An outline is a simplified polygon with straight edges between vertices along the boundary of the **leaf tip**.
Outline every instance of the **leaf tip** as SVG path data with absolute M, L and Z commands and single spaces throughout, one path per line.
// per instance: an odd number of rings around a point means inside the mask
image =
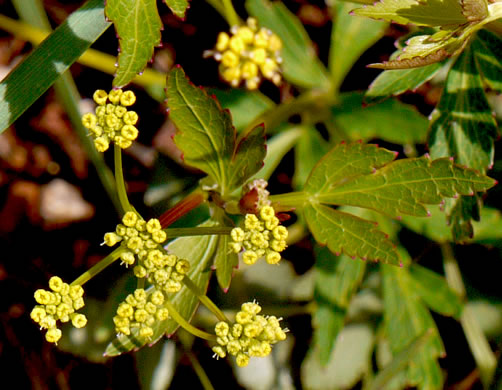
M 430 210 L 426 210 L 426 214 L 428 214 L 425 216 L 430 217 L 432 216 L 432 214 Z
M 399 266 L 401 269 L 404 265 L 402 261 L 399 262 Z
M 223 291 L 225 294 L 228 293 L 229 289 L 229 287 L 225 287 L 227 288 L 223 288 Z

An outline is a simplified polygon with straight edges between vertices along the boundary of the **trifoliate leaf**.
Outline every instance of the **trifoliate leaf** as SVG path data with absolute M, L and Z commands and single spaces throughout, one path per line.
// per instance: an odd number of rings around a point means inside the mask
M 229 194 L 235 189 L 241 186 L 244 182 L 261 168 L 266 154 L 264 131 L 262 126 L 256 127 L 237 141 L 236 132 L 232 124 L 228 110 L 222 110 L 219 104 L 214 98 L 210 97 L 201 89 L 190 83 L 181 68 L 175 68 L 169 74 L 167 84 L 167 93 L 170 117 L 175 124 L 178 130 L 174 138 L 175 143 L 182 150 L 184 160 L 187 164 L 200 169 L 209 175 L 216 185 L 214 189 L 224 196 Z
M 353 215 L 342 212 L 320 204 L 307 205 L 304 209 L 304 213 L 308 226 L 314 237 L 320 244 L 325 245 L 333 252 L 338 254 L 343 253 L 351 257 L 355 257 L 397 265 L 401 263 L 394 245 L 387 237 L 386 234 L 376 228 L 377 224 L 360 218 Z
M 308 190 L 311 194 L 311 199 L 321 203 L 340 205 L 350 205 L 358 207 L 369 208 L 393 217 L 398 217 L 401 213 L 425 217 L 429 214 L 424 204 L 439 204 L 445 197 L 455 197 L 459 195 L 474 195 L 475 192 L 484 191 L 492 187 L 496 182 L 492 179 L 482 175 L 473 170 L 456 165 L 448 158 L 432 160 L 428 156 L 420 158 L 412 158 L 395 161 L 377 170 L 373 173 L 346 177 L 344 181 L 334 182 L 328 182 L 314 193 Z M 323 159 L 317 168 L 323 165 Z M 346 161 L 350 163 L 350 158 Z
M 408 90 L 414 90 L 424 83 L 431 79 L 438 71 L 442 67 L 442 63 L 435 63 L 417 68 L 407 69 L 386 70 L 379 74 L 375 80 L 370 85 L 368 90 L 365 95 L 364 101 L 367 103 L 373 103 L 378 102 L 389 96 L 396 96 Z
M 380 0 L 372 5 L 354 10 L 354 14 L 403 24 L 409 23 L 421 26 L 429 26 L 433 27 L 440 26 L 445 26 L 460 25 L 468 22 L 467 18 L 463 15 L 464 10 L 459 0 L 437 0 L 431 1 L 409 0 Z
M 445 353 L 442 342 L 434 322 L 428 310 L 422 303 L 416 292 L 408 270 L 404 268 L 391 267 L 382 265 L 382 280 L 384 303 L 384 319 L 385 333 L 390 343 L 392 353 L 394 357 L 404 350 L 417 338 L 432 328 L 433 334 L 419 351 L 413 357 L 407 371 L 408 384 L 423 389 L 442 389 L 442 374 L 437 359 Z M 408 256 L 404 253 L 400 254 L 404 257 Z
M 159 45 L 161 40 L 161 35 L 162 23 L 158 14 L 156 0 L 107 0 L 105 10 L 105 14 L 114 24 L 119 39 L 120 47 L 120 51 L 118 61 L 118 69 L 113 82 L 114 87 L 121 87 L 127 84 L 139 73 L 145 68 L 149 60 L 152 58 L 154 47 Z
M 188 0 L 163 0 L 166 4 L 177 17 L 183 19 L 185 18 L 186 11 L 189 7 L 189 5 Z

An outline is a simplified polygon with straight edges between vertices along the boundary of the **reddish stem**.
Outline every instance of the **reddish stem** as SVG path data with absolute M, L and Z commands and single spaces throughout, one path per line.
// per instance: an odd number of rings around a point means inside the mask
M 195 191 L 186 197 L 164 213 L 160 216 L 159 220 L 163 229 L 170 225 L 189 212 L 197 207 L 204 202 L 206 198 L 205 194 L 200 191 Z

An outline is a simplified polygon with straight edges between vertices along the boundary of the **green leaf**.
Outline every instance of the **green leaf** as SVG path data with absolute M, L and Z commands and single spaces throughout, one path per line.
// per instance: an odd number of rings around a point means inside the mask
M 469 20 L 463 15 L 463 11 L 460 0 L 430 0 L 423 2 L 415 0 L 381 0 L 372 5 L 354 10 L 354 14 L 401 24 L 407 24 L 409 23 L 421 26 L 429 26 L 433 27 L 440 26 L 448 26 L 465 24 Z
M 207 173 L 217 186 L 217 190 L 224 196 L 228 194 L 241 185 L 262 167 L 266 152 L 263 126 L 259 126 L 253 129 L 237 142 L 235 129 L 232 125 L 229 112 L 221 109 L 217 101 L 189 82 L 181 68 L 175 68 L 169 74 L 167 84 L 167 93 L 170 115 L 178 130 L 175 136 L 174 141 L 183 152 L 184 161 L 189 165 L 198 168 Z
M 154 47 L 159 45 L 161 40 L 161 35 L 162 23 L 159 16 L 155 0 L 107 0 L 105 10 L 106 15 L 114 24 L 117 34 L 119 38 L 120 48 L 118 59 L 118 69 L 113 82 L 113 87 L 121 87 L 127 84 L 139 73 L 145 68 L 149 60 L 152 58 Z
M 312 171 L 303 190 L 309 194 L 324 193 L 339 182 L 345 181 L 348 177 L 352 176 L 368 174 L 390 162 L 396 157 L 396 153 L 380 148 L 375 145 L 356 143 L 340 143 L 322 158 Z
M 269 98 L 257 91 L 248 91 L 244 89 L 239 89 L 233 88 L 228 90 L 211 90 L 211 92 L 215 94 L 222 107 L 230 110 L 232 117 L 233 124 L 238 132 L 243 130 L 254 120 L 266 111 L 272 109 L 275 105 Z
M 90 0 L 69 16 L 65 22 L 61 25 L 48 37 L 38 47 L 10 72 L 4 80 L 0 82 L 0 132 L 2 132 L 9 126 L 49 88 L 58 78 L 61 74 L 69 68 L 111 24 L 105 21 L 103 10 L 103 0 Z
M 384 308 L 384 318 L 385 332 L 390 344 L 392 353 L 395 357 L 404 350 L 420 336 L 430 329 L 433 329 L 433 335 L 413 357 L 407 370 L 408 384 L 424 389 L 442 389 L 442 374 L 437 358 L 445 354 L 443 345 L 433 320 L 428 310 L 420 301 L 418 294 L 414 291 L 412 279 L 407 269 L 386 266 L 382 265 Z M 402 252 L 403 257 L 408 256 Z
M 466 48 L 453 65 L 448 75 L 441 99 L 431 116 L 431 128 L 429 144 L 431 154 L 434 158 L 446 156 L 453 156 L 458 163 L 483 172 L 493 164 L 494 152 L 494 141 L 498 133 L 497 126 L 483 88 L 483 80 L 477 64 L 481 63 L 487 74 L 496 75 L 494 70 L 487 67 L 485 62 L 477 61 L 476 53 L 482 42 L 478 37 L 474 42 L 479 42 Z M 451 220 L 453 234 L 456 241 L 463 241 L 472 234 L 471 218 L 475 217 L 479 212 L 478 203 L 471 199 L 461 198 L 455 201 L 448 201 L 445 208 Z
M 458 319 L 462 311 L 463 307 L 462 303 L 459 298 L 449 287 L 444 277 L 428 269 L 417 264 L 412 264 L 409 270 L 412 279 L 418 294 L 432 310 L 445 316 L 452 316 Z
M 472 44 L 476 65 L 478 70 L 485 85 L 489 88 L 500 93 L 502 92 L 502 41 L 500 38 L 486 30 L 480 30 Z
M 238 256 L 233 252 L 229 252 L 229 246 L 230 238 L 227 234 L 219 237 L 218 246 L 215 257 L 214 265 L 216 269 L 216 275 L 218 282 L 220 286 L 225 292 L 229 289 L 234 269 L 238 266 Z
M 350 205 L 358 207 L 369 208 L 384 214 L 395 217 L 405 214 L 425 217 L 430 215 L 424 204 L 438 204 L 446 197 L 455 197 L 459 195 L 474 195 L 475 192 L 484 191 L 493 186 L 495 181 L 470 169 L 457 166 L 448 158 L 433 160 L 426 156 L 421 158 L 409 158 L 395 161 L 377 170 L 373 174 L 357 175 L 348 178 L 342 183 L 332 183 L 328 181 L 326 185 L 318 191 L 311 194 L 318 202 L 337 205 Z M 351 162 L 350 158 L 346 161 Z
M 332 120 L 336 126 L 340 128 L 354 140 L 364 139 L 363 140 L 378 138 L 390 142 L 400 144 L 409 144 L 424 143 L 426 138 L 428 126 L 428 120 L 416 110 L 414 106 L 407 105 L 395 99 L 390 99 L 374 105 L 365 106 L 363 100 L 363 93 L 351 92 L 349 93 L 344 93 L 340 95 L 340 104 L 332 108 Z
M 352 324 L 345 327 L 339 335 L 328 366 L 322 366 L 320 363 L 317 350 L 311 349 L 302 364 L 301 371 L 301 376 L 303 387 L 309 390 L 342 389 L 349 389 L 354 387 L 361 378 L 369 372 L 374 340 L 374 333 L 370 325 L 364 323 L 362 324 Z
M 367 103 L 373 103 L 378 102 L 390 96 L 396 96 L 408 90 L 415 90 L 421 85 L 429 80 L 441 69 L 442 65 L 441 63 L 434 63 L 429 65 L 417 68 L 407 69 L 386 70 L 379 74 L 375 80 L 371 84 L 365 95 L 364 100 Z
M 168 244 L 167 250 L 182 258 L 189 260 L 191 266 L 188 276 L 202 291 L 206 291 L 210 277 L 210 269 L 218 244 L 219 236 L 192 236 L 178 238 Z M 150 340 L 142 338 L 134 330 L 130 336 L 122 335 L 109 344 L 105 352 L 105 356 L 116 356 L 129 351 L 137 349 L 148 343 L 152 344 L 159 340 L 164 334 L 169 336 L 175 332 L 179 325 L 171 318 L 170 319 L 160 322 L 156 322 L 153 326 L 154 334 Z M 171 295 L 169 301 L 183 318 L 190 321 L 196 310 L 199 304 L 199 300 L 187 287 L 183 286 L 180 291 Z M 215 226 L 216 222 L 208 221 L 199 226 Z
M 335 257 L 326 247 L 316 247 L 315 253 L 316 261 L 316 280 L 314 297 L 317 304 L 317 308 L 313 316 L 313 320 L 315 331 L 314 337 L 315 341 L 315 348 L 319 348 L 319 358 L 322 365 L 326 365 L 330 359 L 332 348 L 334 347 L 336 338 L 339 332 L 343 327 L 348 306 L 352 297 L 355 293 L 363 278 L 366 264 L 360 261 L 355 261 L 346 256 Z
M 313 204 L 304 207 L 304 213 L 308 226 L 314 237 L 320 244 L 325 245 L 333 252 L 338 254 L 342 252 L 347 255 L 353 257 L 357 256 L 364 259 L 379 261 L 396 265 L 400 264 L 400 260 L 396 250 L 392 242 L 388 240 L 386 234 L 377 229 L 375 223 L 359 218 L 353 215 L 341 212 L 320 204 Z
M 334 16 L 329 59 L 329 67 L 333 82 L 337 87 L 340 86 L 343 80 L 353 65 L 367 49 L 379 40 L 383 36 L 388 24 L 380 21 L 374 21 L 359 17 L 355 17 L 348 14 L 353 8 L 352 4 L 337 2 L 334 5 Z
M 421 349 L 434 334 L 433 330 L 430 329 L 419 336 L 395 357 L 383 370 L 379 371 L 373 380 L 369 383 L 370 384 L 362 389 L 367 390 L 376 390 L 392 388 L 391 385 L 396 379 L 400 380 L 400 375 L 418 353 L 420 353 Z M 403 386 L 399 386 L 400 389 Z
M 303 186 L 314 167 L 321 157 L 325 155 L 329 150 L 329 146 L 316 129 L 312 126 L 304 126 L 302 129 L 302 134 L 295 148 L 295 172 L 293 178 L 293 184 L 294 188 L 300 190 Z
M 163 0 L 166 4 L 177 17 L 183 19 L 185 18 L 186 11 L 189 7 L 189 5 L 188 0 Z
M 288 10 L 282 2 L 270 2 L 267 0 L 246 0 L 246 8 L 251 16 L 255 17 L 259 22 L 259 24 L 270 29 L 282 39 L 283 47 L 281 54 L 283 59 L 282 69 L 284 78 L 296 85 L 307 88 L 318 88 L 327 89 L 330 85 L 326 70 L 319 60 L 312 43 L 309 38 L 302 24 L 295 15 Z

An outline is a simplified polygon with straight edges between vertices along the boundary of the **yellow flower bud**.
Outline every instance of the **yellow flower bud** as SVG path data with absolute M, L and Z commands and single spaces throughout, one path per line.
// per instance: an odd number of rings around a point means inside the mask
M 288 230 L 283 226 L 276 226 L 278 227 L 274 228 L 272 232 L 275 239 L 280 240 L 286 240 L 288 236 Z
M 123 239 L 115 233 L 113 232 L 109 232 L 104 235 L 104 242 L 106 245 L 111 247 L 115 245 Z
M 217 38 L 217 42 L 215 48 L 217 51 L 222 52 L 228 47 L 228 43 L 230 39 L 230 38 L 227 33 L 223 32 L 220 32 Z
M 124 118 L 123 118 L 128 112 L 126 108 L 122 106 L 116 106 L 114 110 L 114 115 L 116 115 L 116 117 L 121 118 L 125 122 Z M 130 124 L 132 123 L 128 123 L 126 124 Z
M 176 270 L 179 274 L 184 275 L 186 275 L 190 269 L 190 264 L 187 260 L 183 259 L 179 259 L 176 264 Z
M 96 90 L 93 95 L 93 99 L 97 104 L 101 106 L 105 105 L 108 97 L 108 94 L 103 90 Z
M 258 256 L 257 255 L 254 251 L 249 250 L 245 252 L 244 252 L 242 256 L 243 262 L 248 265 L 253 265 L 258 260 Z
M 239 311 L 236 315 L 236 322 L 242 325 L 244 325 L 248 324 L 252 322 L 252 315 L 249 313 L 243 311 Z
M 80 309 L 81 308 L 85 306 L 85 305 L 84 301 L 82 297 L 81 297 L 74 300 L 73 305 L 73 307 L 75 311 Z
M 229 46 L 232 51 L 237 54 L 241 54 L 245 49 L 245 44 L 241 37 L 237 36 L 234 36 L 230 38 L 229 42 Z
M 115 144 L 121 148 L 121 149 L 125 149 L 131 146 L 132 145 L 132 141 L 122 136 L 116 136 L 114 139 Z
M 239 353 L 236 358 L 236 364 L 240 367 L 244 367 L 248 365 L 249 361 L 249 356 L 243 353 Z
M 122 262 L 127 265 L 133 265 L 135 261 L 135 258 L 133 253 L 129 251 L 124 251 L 126 252 L 121 253 L 120 257 Z
M 71 287 L 70 285 L 69 295 L 72 300 L 75 300 L 82 297 L 84 293 L 84 290 L 82 286 L 80 285 L 72 285 Z
M 278 51 L 282 49 L 282 42 L 281 40 L 277 35 L 272 33 L 269 38 L 268 45 L 268 49 L 273 52 L 274 52 Z
M 57 276 L 54 276 L 50 278 L 49 282 L 49 286 L 52 291 L 56 292 L 60 292 L 63 286 L 63 282 L 64 283 L 61 278 Z
M 115 114 L 111 113 L 106 115 L 105 120 L 106 126 L 107 126 L 113 129 L 120 123 L 119 120 L 119 119 Z
M 134 292 L 134 297 L 138 302 L 145 301 L 146 301 L 147 295 L 145 290 L 143 289 L 136 289 Z
M 156 313 L 156 316 L 157 320 L 162 321 L 168 319 L 169 313 L 168 314 L 168 309 L 164 308 L 160 308 Z
M 266 260 L 268 264 L 275 264 L 279 263 L 281 259 L 281 255 L 277 252 L 273 251 L 269 251 L 266 256 L 265 259 Z
M 239 55 L 233 52 L 233 51 L 228 50 L 223 53 L 221 61 L 222 64 L 227 67 L 230 68 L 236 67 L 239 63 Z
M 134 267 L 133 272 L 136 277 L 140 279 L 146 277 L 147 275 L 147 271 L 145 268 L 145 267 L 139 265 Z
M 214 353 L 216 358 L 224 358 L 226 357 L 226 353 L 224 349 L 221 346 L 217 345 L 218 346 L 214 346 L 212 349 Z
M 164 301 L 164 294 L 160 291 L 154 291 L 151 296 L 151 298 L 150 298 L 152 303 L 158 306 L 162 305 Z
M 136 112 L 132 111 L 128 111 L 124 114 L 123 119 L 124 123 L 128 125 L 134 125 L 137 123 L 138 119 L 138 115 Z
M 247 26 L 242 26 L 237 30 L 236 34 L 245 44 L 249 44 L 253 42 L 254 34 L 252 30 Z
M 43 318 L 47 316 L 46 310 L 42 307 L 44 306 L 35 306 L 32 310 L 30 314 L 30 316 L 35 322 L 40 323 Z
M 232 340 L 230 341 L 229 341 L 226 347 L 229 354 L 236 356 L 241 350 L 242 348 L 240 343 L 236 340 Z
M 228 335 L 229 331 L 229 326 L 227 322 L 221 321 L 217 323 L 215 327 L 215 334 L 219 337 L 224 337 Z
M 82 314 L 73 314 L 71 317 L 72 325 L 76 328 L 82 328 L 86 326 L 87 322 L 87 318 Z
M 42 305 L 45 305 L 50 304 L 50 303 L 52 299 L 51 294 L 50 292 L 43 289 L 37 289 L 34 294 L 34 295 L 36 302 Z
M 97 119 L 95 115 L 91 113 L 87 113 L 82 116 L 82 123 L 84 127 L 88 129 L 92 129 L 96 126 L 97 122 Z
M 138 135 L 138 129 L 132 125 L 124 125 L 121 129 L 121 135 L 127 140 L 128 140 L 132 141 L 136 139 Z
M 167 238 L 167 234 L 162 230 L 158 230 L 152 233 L 152 239 L 156 242 L 160 244 L 164 242 Z
M 104 137 L 99 137 L 94 140 L 94 144 L 98 152 L 105 152 L 109 147 L 109 141 Z
M 121 95 L 122 95 L 123 91 L 120 89 L 115 89 L 109 92 L 108 98 L 112 104 L 113 103 L 115 105 L 119 104 Z
M 117 314 L 121 317 L 127 318 L 132 316 L 134 312 L 134 311 L 133 307 L 129 304 L 125 302 L 123 302 L 118 306 L 117 310 Z
M 153 330 L 151 327 L 147 326 L 141 328 L 139 334 L 141 337 L 149 339 L 150 338 L 153 336 Z
M 174 293 L 179 291 L 181 288 L 181 283 L 177 281 L 172 280 L 168 280 L 165 290 L 170 293 Z
M 221 71 L 222 78 L 226 81 L 236 86 L 240 83 L 241 79 L 241 71 L 240 67 L 236 66 L 237 67 L 227 68 Z
M 242 69 L 242 77 L 247 80 L 251 80 L 257 78 L 259 70 L 258 66 L 253 62 L 247 61 L 243 64 Z
M 153 218 L 149 220 L 146 225 L 146 228 L 149 233 L 152 233 L 156 231 L 161 229 L 161 227 L 160 223 L 158 219 Z
M 264 48 L 258 48 L 256 49 L 255 49 L 251 52 L 250 57 L 255 63 L 259 65 L 264 64 L 267 58 L 267 56 L 266 52 Z
M 173 254 L 169 254 L 168 256 L 167 254 L 165 261 L 166 261 L 166 265 L 170 267 L 174 267 L 176 264 L 176 263 L 178 260 L 177 256 Z
M 128 227 L 133 227 L 136 223 L 138 219 L 138 217 L 136 213 L 131 211 L 129 211 L 125 213 L 122 220 L 123 224 Z
M 136 98 L 135 94 L 131 91 L 124 91 L 120 97 L 120 101 L 121 105 L 126 106 L 130 106 L 135 103 L 136 99 Z
M 275 213 L 274 209 L 270 206 L 265 206 L 260 209 L 260 216 L 263 221 L 268 221 L 275 217 Z
M 260 48 L 267 48 L 269 44 L 269 40 L 271 33 L 270 31 L 264 28 L 261 28 L 259 32 L 255 34 L 254 39 L 254 46 Z
M 47 331 L 46 336 L 45 336 L 47 341 L 51 343 L 57 344 L 57 343 L 60 339 L 62 335 L 62 333 L 60 329 L 53 327 Z
M 250 314 L 255 315 L 261 312 L 261 306 L 255 302 L 246 302 L 248 303 L 243 303 L 241 306 L 241 310 Z

